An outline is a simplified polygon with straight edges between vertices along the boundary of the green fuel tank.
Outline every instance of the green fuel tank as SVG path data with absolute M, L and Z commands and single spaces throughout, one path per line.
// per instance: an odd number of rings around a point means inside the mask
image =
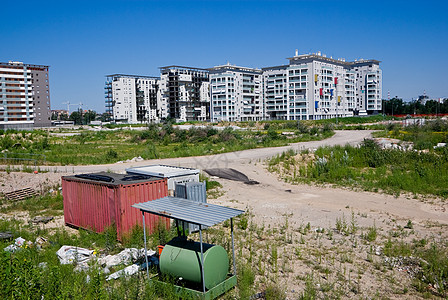
M 185 280 L 197 283 L 201 283 L 201 260 L 200 243 L 183 239 L 179 239 L 175 238 L 165 245 L 159 259 L 159 266 L 162 274 L 168 274 L 177 278 L 181 277 Z M 207 244 L 203 243 L 204 272 L 205 284 L 206 289 L 210 289 L 225 280 L 229 270 L 229 259 L 226 250 L 222 247 L 218 245 Z

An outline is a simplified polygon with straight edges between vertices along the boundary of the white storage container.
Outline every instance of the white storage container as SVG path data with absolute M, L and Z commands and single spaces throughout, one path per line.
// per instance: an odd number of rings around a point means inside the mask
M 197 169 L 188 168 L 172 166 L 164 165 L 152 165 L 146 166 L 126 169 L 127 174 L 147 175 L 162 178 L 167 178 L 167 183 L 169 192 L 174 195 L 175 183 L 199 182 L 199 170 Z

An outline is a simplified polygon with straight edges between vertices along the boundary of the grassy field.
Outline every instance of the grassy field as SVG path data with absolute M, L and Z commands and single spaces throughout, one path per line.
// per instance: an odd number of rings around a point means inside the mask
M 280 130 L 268 126 L 266 130 L 251 131 L 247 130 L 234 130 L 229 127 L 219 131 L 211 127 L 201 128 L 193 128 L 189 130 L 181 130 L 169 125 L 150 125 L 147 129 L 139 131 L 121 129 L 113 131 L 105 131 L 93 132 L 83 130 L 74 135 L 64 135 L 64 131 L 57 135 L 42 131 L 23 132 L 9 131 L 0 135 L 0 143 L 5 155 L 10 158 L 24 158 L 37 160 L 37 164 L 64 165 L 97 164 L 111 163 L 140 156 L 145 159 L 194 156 L 214 154 L 262 147 L 283 146 L 293 142 L 326 139 L 334 134 L 331 126 L 311 127 L 304 126 L 301 130 L 292 131 L 290 135 L 282 135 Z M 22 164 L 28 161 L 9 159 L 3 164 Z

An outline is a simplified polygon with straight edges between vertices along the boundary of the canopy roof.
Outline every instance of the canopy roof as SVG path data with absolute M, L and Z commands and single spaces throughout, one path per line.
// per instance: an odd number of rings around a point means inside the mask
M 139 209 L 143 212 L 151 213 L 173 219 L 175 219 L 199 225 L 212 226 L 244 213 L 244 211 L 223 206 L 213 204 L 197 202 L 182 198 L 172 197 L 169 196 L 155 200 L 142 203 L 137 203 L 131 206 L 138 209 Z

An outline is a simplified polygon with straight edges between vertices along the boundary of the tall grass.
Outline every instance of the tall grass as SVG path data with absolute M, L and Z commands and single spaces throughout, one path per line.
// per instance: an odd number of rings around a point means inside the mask
M 219 131 L 211 127 L 199 128 L 192 128 L 188 130 L 181 130 L 169 124 L 158 125 L 152 124 L 144 131 L 135 131 L 122 129 L 115 131 L 88 132 L 83 131 L 73 136 L 55 136 L 43 131 L 38 131 L 24 134 L 14 133 L 4 133 L 0 138 L 0 144 L 2 148 L 8 151 L 8 156 L 15 157 L 21 153 L 45 155 L 45 161 L 40 159 L 39 164 L 67 165 L 86 164 L 97 164 L 114 163 L 121 160 L 125 160 L 140 156 L 145 159 L 180 157 L 206 155 L 264 147 L 281 146 L 294 142 L 313 140 L 318 140 L 329 137 L 333 134 L 331 126 L 323 126 L 323 128 L 312 127 L 302 131 L 297 131 L 294 135 L 286 137 L 273 127 L 267 131 L 237 131 L 229 127 Z
M 317 149 L 312 160 L 307 163 L 300 162 L 295 157 L 295 153 L 290 152 L 282 154 L 273 158 L 268 162 L 271 170 L 280 172 L 286 180 L 293 182 L 307 182 L 330 183 L 338 185 L 356 187 L 371 191 L 381 191 L 393 194 L 404 192 L 439 196 L 444 198 L 448 197 L 448 148 L 445 147 L 433 152 L 404 151 L 393 149 L 382 149 L 372 140 L 365 140 L 360 147 L 344 146 L 325 147 Z
M 439 143 L 448 143 L 448 120 L 436 119 L 434 120 L 426 120 L 426 123 L 423 125 L 412 125 L 404 127 L 397 124 L 391 124 L 387 126 L 386 131 L 375 134 L 379 137 L 388 137 L 402 140 L 403 141 L 412 142 L 414 146 L 414 149 L 420 150 L 427 149 L 431 149 Z

